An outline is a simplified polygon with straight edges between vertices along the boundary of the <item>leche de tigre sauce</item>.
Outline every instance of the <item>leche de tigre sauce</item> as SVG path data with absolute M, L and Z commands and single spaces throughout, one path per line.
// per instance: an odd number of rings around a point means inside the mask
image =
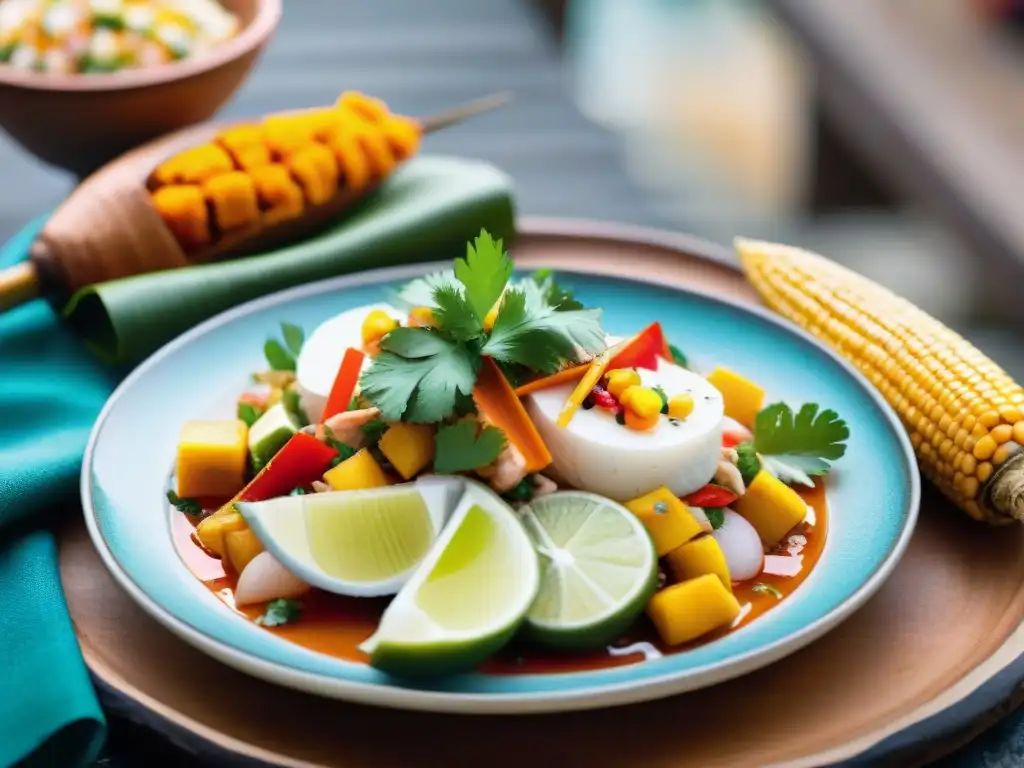
M 663 646 L 647 617 L 641 617 L 627 635 L 605 649 L 582 653 L 557 653 L 513 643 L 481 665 L 480 671 L 492 674 L 542 674 L 591 670 L 628 665 L 669 654 L 682 652 L 719 638 L 748 624 L 783 601 L 801 585 L 816 564 L 824 547 L 827 531 L 826 497 L 821 482 L 816 488 L 799 490 L 811 510 L 806 520 L 766 556 L 765 568 L 755 580 L 734 585 L 734 592 L 742 607 L 741 613 L 732 626 L 717 630 L 692 643 L 674 647 Z M 350 661 L 365 663 L 369 660 L 357 647 L 374 632 L 389 599 L 348 598 L 313 589 L 301 599 L 303 609 L 301 618 L 293 624 L 262 628 L 311 650 Z M 263 605 L 236 607 L 233 600 L 234 576 L 225 572 L 220 560 L 209 556 L 191 540 L 196 520 L 172 508 L 172 530 L 176 546 L 185 563 L 198 579 L 229 608 L 251 622 L 263 613 Z

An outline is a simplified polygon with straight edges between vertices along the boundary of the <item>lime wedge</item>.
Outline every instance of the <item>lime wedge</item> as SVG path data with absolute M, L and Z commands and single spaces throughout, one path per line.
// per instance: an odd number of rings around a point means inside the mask
M 581 650 L 602 647 L 623 634 L 641 614 L 657 587 L 658 561 L 652 541 L 640 520 L 622 505 L 600 496 L 583 492 L 565 491 L 540 497 L 518 511 L 540 557 L 542 578 L 540 591 L 527 616 L 524 636 L 552 647 Z
M 467 481 L 466 489 L 446 528 L 422 563 L 385 611 L 375 634 L 360 647 L 371 656 L 371 665 L 392 674 L 403 676 L 427 676 L 447 674 L 471 669 L 511 640 L 537 594 L 540 580 L 538 559 L 531 542 L 512 508 L 487 488 L 473 481 Z
M 282 497 L 260 502 L 238 502 L 235 506 L 258 538 L 286 569 L 309 584 L 333 593 L 361 597 L 396 594 L 429 551 L 461 495 L 463 480 L 453 477 L 428 477 L 413 482 L 387 487 L 353 491 L 341 491 Z

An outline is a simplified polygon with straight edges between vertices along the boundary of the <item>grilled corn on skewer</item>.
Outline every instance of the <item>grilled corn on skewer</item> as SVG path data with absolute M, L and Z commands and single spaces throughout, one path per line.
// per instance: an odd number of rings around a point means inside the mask
M 1000 367 L 969 342 L 914 305 L 876 283 L 814 253 L 788 246 L 738 238 L 734 243 L 748 281 L 770 308 L 802 327 L 851 362 L 877 388 L 899 416 L 909 435 L 923 475 L 973 518 L 996 526 L 1024 519 L 1024 390 Z

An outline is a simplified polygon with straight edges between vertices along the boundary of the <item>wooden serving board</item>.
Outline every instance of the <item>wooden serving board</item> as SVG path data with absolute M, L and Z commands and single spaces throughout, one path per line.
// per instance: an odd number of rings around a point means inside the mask
M 766 669 L 713 688 L 642 705 L 555 715 L 510 717 L 434 715 L 356 706 L 278 688 L 222 666 L 169 634 L 135 605 L 106 572 L 80 521 L 70 524 L 61 535 L 61 569 L 68 602 L 85 658 L 102 692 L 118 713 L 157 730 L 185 750 L 233 765 L 353 768 L 444 764 L 448 766 L 644 765 L 654 768 L 856 765 L 920 766 L 958 747 L 1017 705 L 1017 688 L 1024 675 L 1024 527 L 992 529 L 978 525 L 927 491 L 912 544 L 892 578 L 862 610 L 815 644 Z M 678 235 L 589 223 L 525 221 L 512 253 L 522 265 L 583 268 L 602 273 L 654 276 L 669 284 L 697 286 L 741 299 L 755 300 L 724 249 Z

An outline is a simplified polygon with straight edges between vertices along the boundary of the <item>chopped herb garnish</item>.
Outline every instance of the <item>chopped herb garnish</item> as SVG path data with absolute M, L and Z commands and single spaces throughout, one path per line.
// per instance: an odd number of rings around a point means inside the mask
M 492 357 L 514 386 L 539 374 L 552 374 L 568 362 L 577 362 L 605 349 L 605 337 L 600 325 L 600 309 L 584 310 L 549 275 L 540 280 L 529 278 L 515 285 L 508 284 L 514 267 L 502 243 L 482 230 L 452 271 L 437 273 L 409 284 L 398 294 L 402 303 L 432 308 L 436 328 L 396 328 L 381 341 L 381 350 L 360 380 L 362 397 L 381 410 L 383 420 L 431 424 L 472 411 L 468 407 L 483 356 Z M 485 328 L 485 320 L 497 303 L 499 308 L 490 331 Z
M 749 485 L 761 469 L 761 464 L 753 444 L 749 442 L 744 442 L 735 447 L 737 454 L 737 467 L 743 479 L 744 483 Z
M 306 495 L 307 493 L 303 486 L 298 486 L 292 490 L 289 495 L 294 496 Z
M 524 478 L 520 483 L 513 488 L 508 494 L 509 498 L 514 501 L 529 501 L 533 495 L 533 486 L 530 478 Z
M 555 282 L 553 272 L 549 269 L 539 270 L 530 278 L 538 287 L 548 304 L 560 311 L 567 311 L 583 309 L 583 305 L 573 297 L 572 291 L 559 285 Z
M 493 463 L 505 447 L 506 437 L 502 431 L 492 426 L 484 426 L 472 419 L 464 419 L 451 425 L 442 426 L 438 429 L 435 440 L 434 472 L 440 474 L 449 474 L 473 470 Z
M 660 414 L 668 414 L 668 401 L 669 399 L 666 392 L 660 385 L 653 386 L 653 391 L 659 396 L 662 402 Z
M 724 507 L 713 507 L 711 508 L 703 508 L 703 510 L 714 530 L 721 528 L 724 523 Z
M 783 595 L 782 592 L 775 587 L 766 583 L 758 582 L 752 586 L 752 591 L 759 593 L 771 595 L 778 599 L 782 599 Z
M 257 421 L 264 411 L 251 403 L 239 401 L 237 405 L 237 418 L 245 423 L 248 427 L 252 427 L 255 422 Z
M 276 339 L 268 339 L 264 346 L 264 354 L 272 370 L 281 371 L 294 371 L 296 367 L 296 360 L 301 351 L 304 340 L 304 334 L 301 328 L 290 323 L 282 322 L 281 327 L 284 344 Z
M 202 506 L 195 498 L 180 498 L 173 489 L 168 489 L 166 496 L 170 504 L 183 513 L 194 516 L 202 515 L 205 512 Z
M 267 603 L 264 614 L 255 620 L 256 624 L 266 627 L 273 627 L 293 623 L 300 618 L 302 611 L 302 606 L 299 601 L 292 599 L 276 599 Z
M 811 476 L 825 474 L 831 469 L 831 463 L 844 455 L 849 432 L 847 425 L 833 409 L 820 411 L 817 404 L 804 404 L 796 414 L 784 403 L 779 402 L 768 406 L 758 413 L 755 419 L 753 445 L 763 467 L 786 482 L 797 482 L 813 487 Z
M 685 368 L 689 368 L 689 362 L 687 356 L 676 346 L 672 344 L 668 344 L 668 348 L 672 358 L 672 362 L 681 367 Z
M 616 411 L 615 418 L 616 422 L 620 425 L 625 425 L 626 421 L 625 418 L 625 414 L 623 410 Z
M 380 440 L 388 427 L 387 423 L 380 419 L 373 419 L 361 427 L 365 440 L 366 444 L 376 445 Z

